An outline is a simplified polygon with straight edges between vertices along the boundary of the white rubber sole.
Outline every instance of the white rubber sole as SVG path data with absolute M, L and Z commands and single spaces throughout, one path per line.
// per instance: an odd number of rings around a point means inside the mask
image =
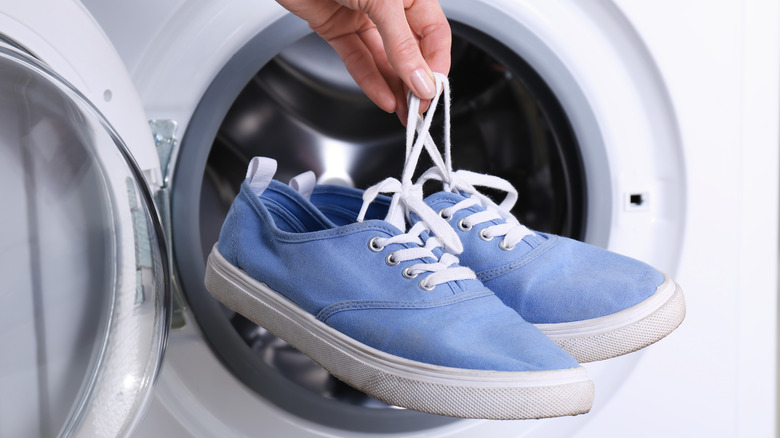
M 614 314 L 583 321 L 552 324 L 535 324 L 540 330 L 581 363 L 596 361 L 623 355 L 643 348 L 661 339 L 678 327 L 685 317 L 686 309 L 682 288 L 664 274 L 665 280 L 657 289 L 656 293 L 644 301 L 630 308 Z
M 206 287 L 214 297 L 230 308 L 263 327 L 310 357 L 337 378 L 371 396 L 390 404 L 429 413 L 466 418 L 505 419 L 528 419 L 582 414 L 591 410 L 594 394 L 594 387 L 583 367 L 562 370 L 517 372 L 474 370 L 445 367 L 410 360 L 383 352 L 361 343 L 333 329 L 264 284 L 255 280 L 225 260 L 215 246 L 208 259 L 205 280 Z

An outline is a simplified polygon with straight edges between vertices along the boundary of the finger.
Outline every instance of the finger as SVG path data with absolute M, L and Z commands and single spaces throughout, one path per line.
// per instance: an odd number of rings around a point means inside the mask
M 396 99 L 394 91 L 389 86 L 382 73 L 374 63 L 371 51 L 364 43 L 359 35 L 362 31 L 371 29 L 376 27 L 363 12 L 345 6 L 334 1 L 323 1 L 313 2 L 309 0 L 277 0 L 280 4 L 291 12 L 307 21 L 312 29 L 333 47 L 337 54 L 343 61 L 349 73 L 364 92 L 377 106 L 388 112 L 394 112 L 396 107 Z
M 452 38 L 451 29 L 444 13 L 437 0 L 407 0 L 406 15 L 410 28 L 418 36 L 420 49 L 425 60 L 433 71 L 448 75 L 451 65 L 451 50 Z
M 292 13 L 308 22 L 313 29 L 323 25 L 332 19 L 334 15 L 342 9 L 342 5 L 334 1 L 323 1 L 313 2 L 310 0 L 276 0 L 279 4 Z
M 400 96 L 396 95 L 397 103 L 396 114 L 403 125 L 406 126 L 408 117 L 408 106 L 406 96 L 407 91 L 405 87 L 402 91 L 402 95 Z
M 406 118 L 406 97 L 407 89 L 401 79 L 390 64 L 385 51 L 381 37 L 375 27 L 359 33 L 361 39 L 372 54 L 377 67 L 395 96 L 396 104 L 395 112 L 401 117 L 401 121 L 405 124 Z
M 371 100 L 382 109 L 388 112 L 394 112 L 397 108 L 396 95 L 375 62 L 372 53 L 357 33 L 350 33 L 328 40 L 328 43 L 332 46 L 343 61 L 348 71 L 358 85 Z
M 414 94 L 423 99 L 430 99 L 434 97 L 435 87 L 431 69 L 425 61 L 417 40 L 408 24 L 402 0 L 381 0 L 362 3 L 363 10 L 376 25 L 378 31 L 382 38 L 385 51 L 389 62 L 407 87 L 411 89 Z

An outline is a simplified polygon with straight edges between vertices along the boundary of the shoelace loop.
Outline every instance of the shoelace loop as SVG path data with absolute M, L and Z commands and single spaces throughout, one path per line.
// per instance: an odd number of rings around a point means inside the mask
M 406 160 L 401 179 L 388 178 L 369 188 L 363 193 L 363 202 L 357 220 L 363 222 L 369 206 L 380 193 L 392 194 L 391 202 L 385 220 L 403 231 L 414 214 L 418 219 L 409 230 L 402 234 L 387 238 L 375 237 L 370 240 L 369 245 L 372 251 L 379 252 L 386 246 L 394 243 L 414 245 L 393 252 L 385 258 L 389 265 L 414 260 L 422 261 L 404 268 L 401 274 L 408 278 L 414 278 L 426 272 L 431 274 L 420 280 L 419 285 L 423 290 L 432 290 L 436 285 L 457 280 L 475 279 L 477 275 L 469 268 L 457 266 L 458 258 L 451 253 L 460 253 L 464 249 L 457 234 L 445 221 L 423 201 L 422 183 L 412 183 L 412 177 L 427 137 L 423 135 L 417 135 L 419 100 L 410 98 L 409 117 L 407 123 L 406 148 Z M 420 121 L 422 132 L 427 132 L 432 122 L 433 112 Z M 437 86 L 437 94 L 431 103 L 432 108 L 437 105 L 443 86 L 440 81 Z M 437 257 L 435 250 L 441 247 L 447 250 Z M 423 233 L 430 235 L 423 239 Z
M 490 240 L 494 237 L 505 236 L 499 245 L 502 249 L 510 250 L 525 237 L 534 233 L 518 221 L 510 212 L 518 198 L 517 190 L 507 181 L 499 177 L 463 170 L 453 171 L 451 153 L 450 124 L 450 91 L 448 79 L 445 75 L 434 73 L 438 91 L 442 89 L 444 96 L 444 159 L 429 133 L 430 123 L 425 123 L 437 109 L 433 101 L 424 119 L 415 113 L 415 126 L 418 137 L 423 139 L 423 145 L 435 165 L 422 174 L 415 184 L 421 186 L 429 180 L 436 180 L 441 182 L 445 190 L 463 195 L 469 198 L 439 212 L 442 218 L 452 217 L 458 211 L 479 204 L 486 211 L 474 213 L 464 218 L 462 230 L 466 231 L 481 223 L 493 220 L 500 220 L 504 223 L 490 226 L 479 231 L 484 240 Z M 498 190 L 507 194 L 499 205 L 475 188 L 484 187 Z M 410 94 L 410 120 L 412 107 L 419 108 L 419 99 Z M 407 156 L 411 152 L 407 146 Z

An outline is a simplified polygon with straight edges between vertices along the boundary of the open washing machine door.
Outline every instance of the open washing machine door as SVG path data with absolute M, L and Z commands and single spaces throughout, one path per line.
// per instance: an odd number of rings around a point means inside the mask
M 3 352 L 0 361 L 0 436 L 115 437 L 133 433 L 149 403 L 166 342 L 170 316 L 170 274 L 165 244 L 147 178 L 155 179 L 154 146 L 132 86 L 115 51 L 81 4 L 74 2 L 0 2 L 0 187 L 3 212 L 0 231 L 0 348 Z M 131 141 L 145 163 L 146 172 L 138 165 L 124 140 Z

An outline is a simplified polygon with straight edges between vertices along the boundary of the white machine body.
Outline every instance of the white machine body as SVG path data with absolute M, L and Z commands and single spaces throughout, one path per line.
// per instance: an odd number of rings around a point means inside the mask
M 583 416 L 527 422 L 457 421 L 406 435 L 464 437 L 482 434 L 493 436 L 773 436 L 777 398 L 778 189 L 780 185 L 780 103 L 780 5 L 770 2 L 637 2 L 627 1 L 585 2 L 441 0 L 448 17 L 491 35 L 527 61 L 544 79 L 563 105 L 580 142 L 587 183 L 586 241 L 648 262 L 672 275 L 685 291 L 688 313 L 682 325 L 666 339 L 640 352 L 587 366 L 598 391 L 592 412 Z M 290 15 L 275 3 L 252 0 L 142 0 L 134 2 L 88 0 L 47 4 L 41 15 L 39 1 L 0 2 L 0 28 L 75 85 L 101 110 L 124 138 L 153 188 L 165 184 L 147 120 L 175 120 L 180 141 L 206 92 L 223 69 L 257 34 L 265 37 L 270 51 L 280 51 L 311 31 L 302 23 L 277 29 Z M 155 397 L 137 436 L 362 436 L 361 432 L 324 425 L 293 415 L 258 395 L 229 372 L 212 351 L 192 314 L 184 310 L 185 326 L 172 330 Z M 99 23 L 120 56 L 121 62 L 98 27 Z

